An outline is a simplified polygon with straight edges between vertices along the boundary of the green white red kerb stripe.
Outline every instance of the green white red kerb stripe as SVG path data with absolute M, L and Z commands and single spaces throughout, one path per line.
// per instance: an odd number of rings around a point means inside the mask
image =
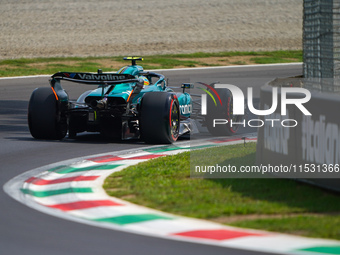
M 197 142 L 182 142 L 167 146 L 155 146 L 117 154 L 113 153 L 85 158 L 79 161 L 63 163 L 48 167 L 41 172 L 34 171 L 34 176 L 30 172 L 15 178 L 5 185 L 5 191 L 19 201 L 37 209 L 57 216 L 97 226 L 152 236 L 235 248 L 283 254 L 340 254 L 340 242 L 331 240 L 307 238 L 262 231 L 236 228 L 205 221 L 178 216 L 132 204 L 116 198 L 108 197 L 101 187 L 105 178 L 115 171 L 119 171 L 129 166 L 148 160 L 189 150 L 228 144 L 242 143 L 245 141 L 240 137 L 222 139 L 210 139 Z M 248 141 L 256 141 L 256 137 L 249 137 Z

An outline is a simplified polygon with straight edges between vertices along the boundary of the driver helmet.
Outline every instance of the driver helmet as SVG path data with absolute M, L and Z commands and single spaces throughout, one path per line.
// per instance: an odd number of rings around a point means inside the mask
M 144 86 L 146 86 L 150 84 L 149 79 L 148 81 L 147 77 L 143 76 L 138 77 L 144 81 Z

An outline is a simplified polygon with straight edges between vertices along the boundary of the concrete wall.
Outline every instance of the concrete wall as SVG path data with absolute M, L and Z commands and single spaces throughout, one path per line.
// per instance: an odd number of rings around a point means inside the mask
M 258 130 L 257 159 L 257 164 L 285 165 L 296 167 L 297 171 L 278 175 L 284 178 L 296 178 L 300 179 L 335 190 L 340 191 L 340 171 L 336 172 L 325 172 L 316 170 L 315 172 L 301 172 L 299 167 L 308 164 L 309 169 L 314 163 L 314 167 L 322 167 L 331 168 L 340 163 L 340 95 L 312 92 L 312 99 L 304 105 L 312 114 L 312 116 L 304 116 L 302 112 L 294 105 L 289 105 L 287 109 L 287 116 L 281 116 L 280 107 L 272 115 L 262 118 L 266 124 Z M 272 87 L 267 84 L 261 89 L 260 102 L 260 109 L 270 108 L 272 101 Z M 295 119 L 298 123 L 296 127 L 283 127 L 277 120 L 274 127 L 267 123 L 269 119 L 278 119 L 282 120 L 289 119 Z M 296 95 L 289 96 L 297 98 L 302 95 Z M 289 125 L 287 121 L 283 124 Z

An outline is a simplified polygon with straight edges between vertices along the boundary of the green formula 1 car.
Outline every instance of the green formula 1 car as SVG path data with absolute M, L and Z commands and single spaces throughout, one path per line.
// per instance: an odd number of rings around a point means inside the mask
M 59 140 L 64 138 L 67 134 L 71 138 L 82 132 L 99 132 L 109 138 L 129 139 L 134 138 L 142 139 L 147 143 L 159 144 L 175 142 L 179 136 L 189 133 L 198 129 L 191 117 L 193 112 L 193 101 L 191 95 L 185 91 L 192 84 L 181 84 L 182 91 L 179 93 L 168 87 L 165 78 L 162 74 L 144 71 L 142 66 L 136 64 L 136 61 L 143 59 L 138 57 L 127 57 L 123 59 L 133 62 L 131 64 L 122 68 L 116 73 L 103 73 L 99 70 L 95 73 L 59 72 L 53 75 L 50 80 L 51 87 L 44 87 L 35 89 L 30 98 L 28 110 L 28 121 L 30 133 L 34 138 Z M 70 101 L 67 93 L 61 86 L 62 80 L 91 85 L 96 88 L 83 92 L 76 101 Z

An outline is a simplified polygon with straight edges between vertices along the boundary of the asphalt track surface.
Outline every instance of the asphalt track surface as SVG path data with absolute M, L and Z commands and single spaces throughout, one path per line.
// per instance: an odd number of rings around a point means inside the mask
M 12 199 L 0 188 L 0 254 L 50 255 L 125 254 L 153 255 L 194 254 L 230 254 L 241 255 L 261 253 L 182 242 L 149 237 L 95 227 L 65 220 L 38 212 Z M 9 79 L 0 79 L 0 184 L 1 188 L 10 179 L 29 170 L 45 165 L 64 160 L 95 154 L 141 147 L 146 146 L 141 142 L 110 142 L 103 139 L 97 134 L 84 134 L 75 139 L 65 139 L 61 141 L 50 141 L 34 140 L 29 133 L 26 116 L 29 97 L 34 88 L 48 86 L 48 77 L 33 77 L 31 78 Z M 284 77 L 300 75 L 302 71 L 302 65 L 293 65 L 246 67 L 183 70 L 159 71 L 168 77 L 170 86 L 178 86 L 183 82 L 192 82 L 196 81 L 209 82 L 219 81 L 236 85 L 242 88 L 253 87 L 255 98 L 259 96 L 259 88 L 268 81 L 276 77 Z M 74 98 L 88 88 L 77 84 L 68 84 L 64 86 L 70 93 L 70 97 Z M 255 130 L 241 130 L 246 133 Z

